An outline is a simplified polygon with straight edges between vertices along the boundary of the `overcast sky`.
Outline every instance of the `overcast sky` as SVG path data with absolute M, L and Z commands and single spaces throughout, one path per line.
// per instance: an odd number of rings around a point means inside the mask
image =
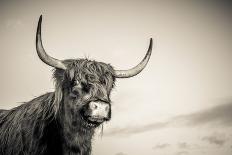
M 93 155 L 204 155 L 231 155 L 232 151 L 232 26 L 232 4 L 229 0 L 207 1 L 180 1 L 172 0 L 168 1 L 128 0 L 83 1 L 77 0 L 67 1 L 0 0 L 0 68 L 1 72 L 0 81 L 0 108 L 9 109 L 44 93 L 54 90 L 54 84 L 52 80 L 52 68 L 41 62 L 36 53 L 35 46 L 35 33 L 39 16 L 43 14 L 42 32 L 44 45 L 48 53 L 54 57 L 61 59 L 86 57 L 111 64 L 117 69 L 127 69 L 137 64 L 143 57 L 148 47 L 150 36 L 154 39 L 153 54 L 145 70 L 135 77 L 128 79 L 118 79 L 111 98 L 113 102 L 112 113 L 112 120 L 104 125 L 104 132 L 102 138 L 99 133 L 94 137 Z

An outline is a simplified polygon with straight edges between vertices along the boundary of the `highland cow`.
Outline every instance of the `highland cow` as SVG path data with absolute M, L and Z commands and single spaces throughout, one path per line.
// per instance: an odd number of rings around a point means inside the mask
M 0 110 L 0 154 L 3 155 L 91 155 L 91 140 L 94 134 L 95 129 L 105 122 L 111 120 L 111 105 L 110 94 L 115 82 L 115 78 L 128 78 L 136 75 L 144 69 L 150 58 L 152 50 L 152 38 L 145 57 L 138 65 L 131 69 L 127 70 L 115 70 L 111 65 L 101 62 L 94 61 L 86 59 L 77 59 L 59 60 L 52 57 L 47 54 L 42 44 L 41 35 L 41 28 L 42 16 L 40 16 L 37 29 L 36 38 L 36 48 L 39 58 L 46 64 L 55 68 L 54 72 L 55 88 L 54 92 L 47 93 L 10 110 Z

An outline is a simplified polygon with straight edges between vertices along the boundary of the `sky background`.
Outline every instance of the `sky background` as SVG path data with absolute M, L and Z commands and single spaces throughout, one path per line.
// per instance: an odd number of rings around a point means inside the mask
M 206 1 L 175 0 L 165 1 L 132 0 L 102 1 L 85 0 L 62 1 L 42 0 L 38 1 L 32 0 L 0 0 L 0 69 L 1 73 L 0 80 L 0 108 L 9 109 L 40 95 L 54 90 L 54 84 L 52 80 L 52 68 L 41 62 L 36 53 L 35 44 L 35 38 L 36 28 L 39 16 L 43 14 L 42 32 L 44 47 L 51 56 L 61 59 L 86 57 L 111 64 L 117 69 L 127 69 L 137 64 L 144 56 L 148 47 L 150 36 L 154 39 L 153 53 L 147 66 L 138 76 L 128 79 L 118 79 L 115 88 L 112 93 L 112 120 L 104 125 L 104 132 L 102 137 L 99 130 L 93 140 L 93 155 L 231 155 L 232 151 L 232 25 L 232 4 L 230 0 Z

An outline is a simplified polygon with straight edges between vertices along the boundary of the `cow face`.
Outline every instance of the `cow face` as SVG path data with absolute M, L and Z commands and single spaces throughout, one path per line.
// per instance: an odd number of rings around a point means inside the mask
M 105 121 L 110 120 L 111 116 L 111 112 L 110 93 L 114 85 L 115 78 L 113 75 L 113 69 L 110 65 L 103 63 L 89 60 L 85 59 L 81 59 L 77 60 L 67 60 L 63 62 L 67 64 L 67 69 L 61 73 L 59 73 L 63 71 L 57 70 L 54 76 L 62 81 L 63 95 L 63 103 L 62 110 L 66 120 L 71 126 L 76 127 L 81 125 L 87 128 L 94 128 L 98 126 Z

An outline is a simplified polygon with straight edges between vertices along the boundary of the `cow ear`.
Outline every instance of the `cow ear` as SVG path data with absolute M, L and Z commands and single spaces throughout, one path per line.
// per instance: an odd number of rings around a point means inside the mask
M 69 70 L 68 73 L 70 80 L 74 80 L 73 79 L 75 75 L 75 70 L 73 68 Z

